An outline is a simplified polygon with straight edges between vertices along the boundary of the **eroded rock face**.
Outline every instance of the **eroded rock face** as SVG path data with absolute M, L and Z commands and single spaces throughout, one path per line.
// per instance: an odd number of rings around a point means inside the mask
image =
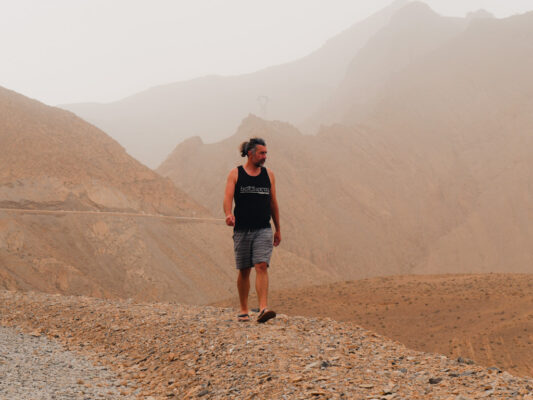
M 265 398 L 405 398 L 477 398 L 486 397 L 532 399 L 533 379 L 515 377 L 508 373 L 450 359 L 444 356 L 413 351 L 397 343 L 352 324 L 325 319 L 279 316 L 265 324 L 237 322 L 235 310 L 172 304 L 145 304 L 128 301 L 113 302 L 83 297 L 68 297 L 0 291 L 1 325 L 22 327 L 26 331 L 57 338 L 67 349 L 74 350 L 110 367 L 122 381 L 123 393 L 132 397 L 179 398 L 204 397 L 216 399 L 260 397 Z
M 209 216 L 208 212 L 170 182 L 129 156 L 121 146 L 103 132 L 69 112 L 46 105 L 0 87 L 0 146 L 2 153 L 0 160 L 0 207 L 17 208 L 79 210 L 138 211 L 171 215 L 196 216 Z

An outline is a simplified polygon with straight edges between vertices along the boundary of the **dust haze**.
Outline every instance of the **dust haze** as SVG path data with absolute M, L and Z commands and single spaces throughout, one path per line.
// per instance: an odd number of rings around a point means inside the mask
M 533 318 L 531 296 L 533 265 L 533 7 L 524 1 L 416 1 L 332 2 L 306 1 L 261 3 L 252 1 L 206 2 L 69 2 L 60 0 L 45 3 L 26 1 L 2 6 L 0 29 L 6 62 L 0 63 L 0 295 L 16 312 L 0 317 L 1 324 L 63 335 L 53 324 L 68 317 L 67 306 L 77 310 L 86 319 L 69 321 L 83 340 L 67 338 L 65 343 L 87 343 L 87 352 L 111 365 L 124 350 L 119 339 L 108 340 L 109 329 L 129 337 L 131 324 L 118 316 L 159 301 L 162 315 L 147 318 L 145 333 L 170 324 L 176 315 L 186 315 L 179 328 L 203 340 L 216 331 L 226 336 L 240 329 L 230 320 L 216 320 L 217 306 L 237 307 L 232 232 L 223 222 L 222 199 L 228 171 L 243 162 L 237 145 L 255 135 L 265 139 L 268 147 L 267 167 L 275 171 L 284 242 L 274 252 L 270 269 L 272 301 L 283 317 L 271 324 L 278 339 L 294 328 L 302 335 L 316 325 L 314 318 L 336 318 L 335 332 L 357 331 L 352 323 L 399 341 L 411 349 L 416 365 L 426 365 L 428 353 L 444 354 L 453 369 L 440 386 L 419 385 L 423 397 L 433 389 L 461 393 L 484 392 L 530 396 Z M 199 385 L 218 368 L 202 344 L 202 369 L 193 366 L 186 348 L 147 362 L 149 349 L 133 346 L 125 368 L 147 368 L 126 372 L 144 391 L 131 387 L 125 393 L 187 397 L 210 393 L 217 399 L 233 390 L 216 380 L 210 387 Z M 311 355 L 298 371 L 289 373 L 290 361 L 275 365 L 281 383 L 261 377 L 271 394 L 309 396 L 305 385 L 314 365 Z M 87 331 L 87 310 L 98 302 L 116 314 L 100 315 L 102 334 Z M 41 309 L 40 300 L 56 313 L 39 319 L 23 311 Z M 377 383 L 358 382 L 356 390 L 383 387 L 382 377 L 371 376 Z M 346 355 L 340 347 L 323 365 L 329 368 Z M 311 393 L 328 394 L 334 375 Z M 482 369 L 454 382 L 475 362 Z M 515 388 L 511 374 L 526 376 L 523 387 Z M 169 385 L 173 368 L 187 374 Z M 379 360 L 385 360 L 387 346 L 380 340 Z M 298 315 L 306 316 L 297 327 L 290 321 Z M 246 372 L 232 364 L 236 374 Z

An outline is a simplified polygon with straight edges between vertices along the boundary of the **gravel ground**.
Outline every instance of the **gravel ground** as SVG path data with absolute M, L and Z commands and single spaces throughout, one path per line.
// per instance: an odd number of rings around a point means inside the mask
M 118 383 L 106 367 L 97 367 L 81 356 L 72 352 L 64 350 L 60 345 L 37 332 L 33 334 L 24 334 L 13 328 L 0 327 L 0 399 L 104 399 L 121 398 Z
M 18 328 L 29 334 L 45 335 L 63 344 L 63 351 L 70 350 L 99 365 L 106 365 L 120 380 L 119 392 L 129 399 L 201 399 L 218 400 L 265 399 L 306 400 L 310 399 L 403 400 L 462 400 L 495 399 L 533 400 L 533 378 L 518 377 L 501 370 L 477 365 L 471 360 L 453 359 L 437 354 L 418 352 L 350 323 L 341 323 L 328 319 L 291 317 L 281 314 L 264 324 L 253 322 L 243 323 L 236 320 L 237 310 L 161 303 L 137 303 L 127 300 L 114 301 L 83 297 L 70 297 L 37 293 L 8 292 L 0 290 L 0 325 Z M 72 389 L 72 381 L 59 387 Z M 50 376 L 66 374 L 51 371 Z

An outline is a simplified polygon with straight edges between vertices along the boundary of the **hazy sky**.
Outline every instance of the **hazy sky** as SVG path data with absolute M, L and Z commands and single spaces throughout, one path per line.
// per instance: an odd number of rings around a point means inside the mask
M 320 47 L 326 40 L 389 4 L 391 0 L 118 0 L 0 0 L 0 85 L 52 105 L 64 103 L 92 101 L 103 102 L 114 101 L 152 86 L 213 74 L 225 75 L 246 73 L 299 58 Z M 443 15 L 464 16 L 467 12 L 484 8 L 500 18 L 533 9 L 533 0 L 425 0 L 433 9 Z

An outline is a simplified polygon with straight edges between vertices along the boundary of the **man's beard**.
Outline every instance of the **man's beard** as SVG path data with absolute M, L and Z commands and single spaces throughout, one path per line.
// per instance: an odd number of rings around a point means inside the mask
M 265 162 L 265 160 L 261 160 L 256 162 L 253 164 L 257 167 L 261 167 Z

